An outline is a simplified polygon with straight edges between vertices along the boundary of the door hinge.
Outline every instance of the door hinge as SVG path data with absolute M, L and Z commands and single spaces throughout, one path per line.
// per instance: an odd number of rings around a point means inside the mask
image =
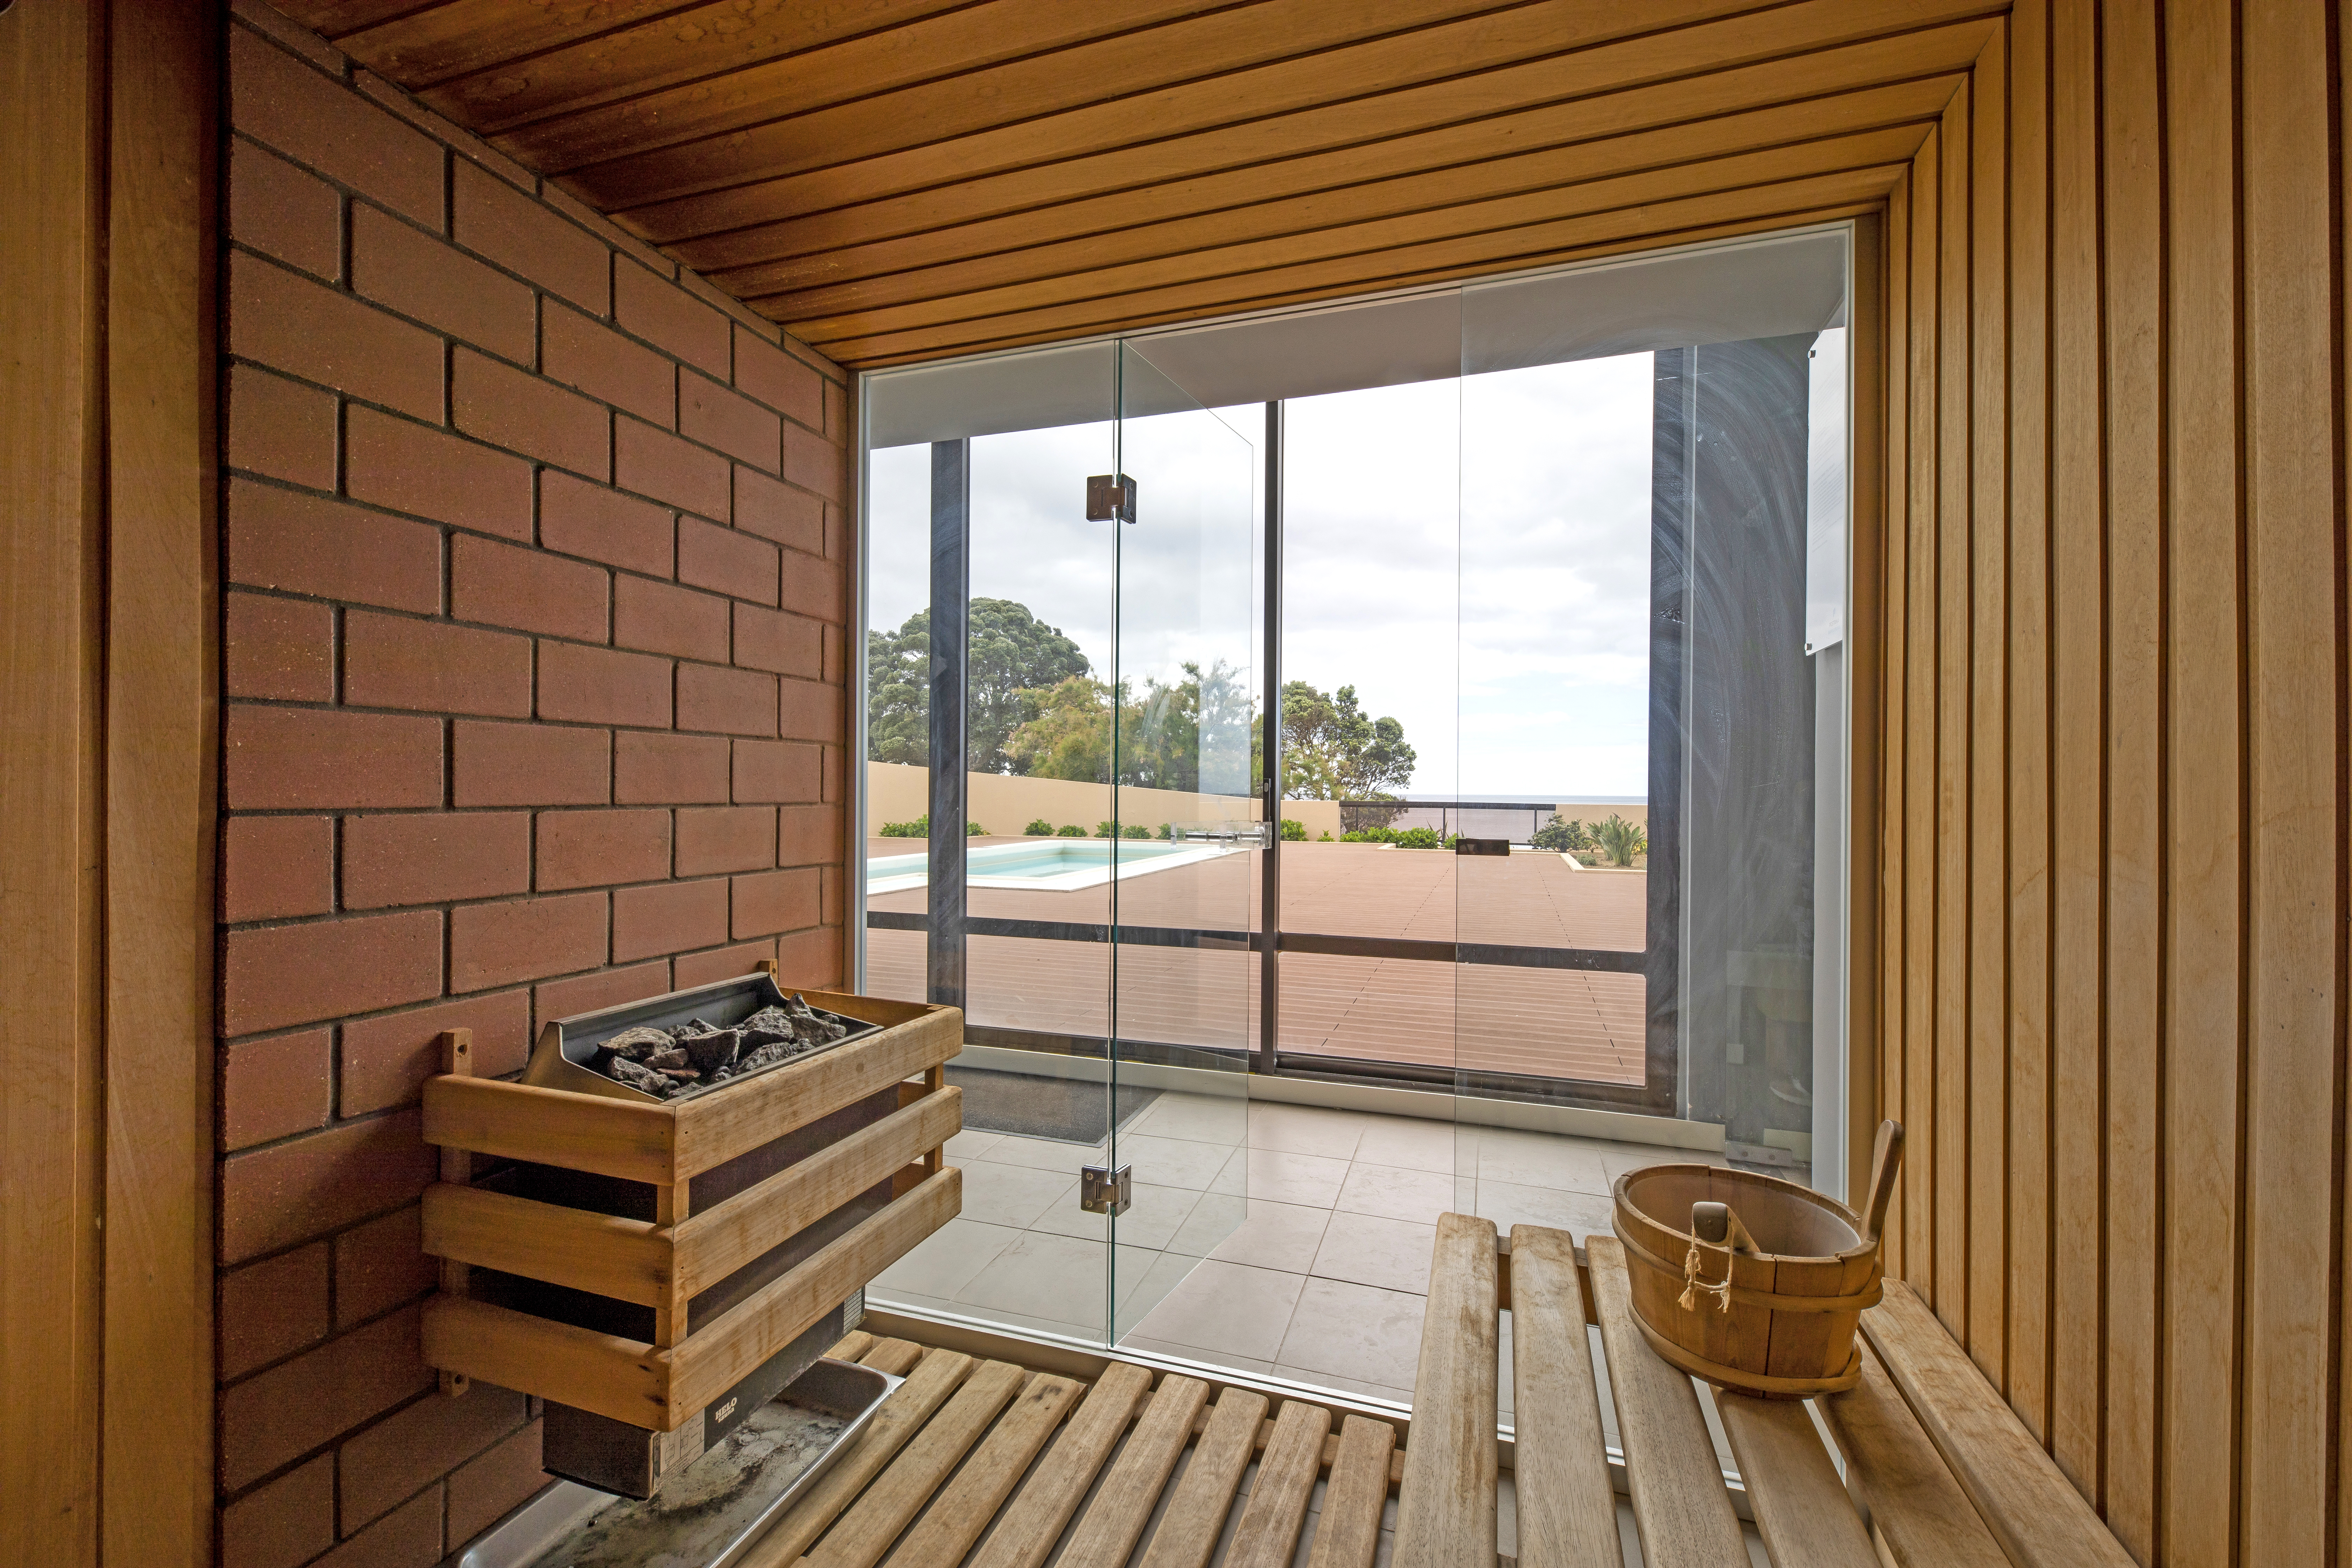
M 1089 1165 L 1081 1170 L 1080 1204 L 1082 1211 L 1114 1215 L 1126 1212 L 1130 1207 L 1132 1193 L 1132 1165 L 1123 1165 L 1115 1169 Z
M 1137 520 L 1137 484 L 1133 478 L 1120 474 L 1091 476 L 1087 479 L 1087 517 L 1088 521 L 1118 521 L 1133 524 Z

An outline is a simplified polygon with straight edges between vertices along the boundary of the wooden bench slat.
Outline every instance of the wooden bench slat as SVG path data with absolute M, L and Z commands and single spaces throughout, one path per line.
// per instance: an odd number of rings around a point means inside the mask
M 1335 1454 L 1330 1460 L 1327 1489 L 1310 1552 L 1309 1568 L 1372 1568 L 1388 1493 L 1395 1432 L 1390 1424 L 1350 1414 L 1344 1418 Z
M 1286 1568 L 1296 1554 L 1312 1490 L 1318 1474 L 1331 1415 L 1325 1408 L 1292 1399 L 1283 1403 L 1224 1563 L 1226 1568 Z
M 1570 1233 L 1541 1226 L 1516 1226 L 1510 1235 L 1518 1558 L 1521 1568 L 1619 1568 L 1623 1559 L 1586 1324 L 1584 1294 Z
M 1066 1426 L 1054 1440 L 1054 1447 L 1013 1500 L 972 1562 L 972 1568 L 1039 1568 L 1150 1388 L 1150 1373 L 1133 1363 L 1117 1363 L 1105 1369 Z
M 1207 1426 L 1151 1539 L 1141 1568 L 1203 1568 L 1220 1539 L 1236 1487 L 1254 1451 L 1258 1426 L 1269 1404 L 1264 1395 L 1229 1386 L 1220 1394 Z
M 1715 1399 L 1759 1531 L 1775 1568 L 1879 1568 L 1878 1558 L 1833 1463 L 1802 1402 L 1768 1400 L 1718 1390 Z
M 1930 1310 L 1905 1283 L 1889 1279 L 1881 1303 L 1863 1313 L 1862 1326 L 1898 1390 L 2016 1568 L 2133 1568 L 2133 1560 Z
M 839 1520 L 806 1560 L 819 1568 L 874 1568 L 942 1482 L 1030 1379 L 1024 1369 L 1009 1363 L 987 1362 L 972 1372 L 956 1394 Z
M 1854 1389 L 1822 1399 L 1821 1406 L 1846 1459 L 1848 1480 L 1870 1510 L 1872 1534 L 1896 1568 L 2010 1568 L 2009 1561 L 1895 1386 L 1885 1367 L 1865 1340 L 1862 1345 L 1863 1380 Z
M 1083 1385 L 1067 1377 L 1034 1376 L 953 1477 L 936 1495 L 887 1560 L 891 1568 L 957 1568 L 1082 1394 Z
M 893 1375 L 907 1377 L 926 1355 L 943 1353 L 936 1352 L 926 1352 L 923 1347 L 904 1340 L 882 1339 L 858 1358 L 863 1364 Z
M 1496 1231 L 1491 1221 L 1448 1213 L 1438 1220 L 1413 1399 L 1416 1418 L 1407 1443 L 1395 1545 L 1396 1560 L 1421 1568 L 1493 1568 L 1496 1552 L 1498 1323 Z
M 1197 1379 L 1167 1373 L 1155 1393 L 1059 1560 L 1058 1568 L 1121 1568 L 1129 1559 L 1206 1402 L 1210 1385 Z
M 953 1394 L 977 1365 L 970 1356 L 933 1349 L 924 1354 L 878 1409 L 858 1439 L 782 1519 L 747 1551 L 742 1568 L 781 1568 L 796 1561 L 910 1438 Z M 866 1353 L 863 1363 L 900 1375 L 888 1362 L 905 1363 L 894 1352 L 898 1347 L 914 1350 L 907 1342 L 885 1339 Z
M 1589 1236 L 1586 1247 L 1637 1525 L 1649 1568 L 1749 1568 L 1750 1561 L 1690 1378 L 1661 1360 L 1643 1340 L 1632 1314 L 1629 1282 L 1621 1245 L 1613 1237 Z

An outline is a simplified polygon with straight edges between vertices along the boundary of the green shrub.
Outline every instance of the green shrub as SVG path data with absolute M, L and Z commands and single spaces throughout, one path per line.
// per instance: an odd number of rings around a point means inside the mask
M 1151 831 L 1147 826 L 1140 824 L 1128 824 L 1122 830 L 1123 837 L 1129 839 L 1148 839 L 1152 837 Z
M 1545 826 L 1538 829 L 1532 837 L 1531 845 L 1538 849 L 1568 853 L 1596 848 L 1591 830 L 1577 819 L 1564 820 L 1555 812 Z
M 986 836 L 986 831 L 982 825 L 972 821 L 968 821 L 966 829 L 967 837 L 976 837 Z
M 1173 837 L 1172 824 L 1162 823 L 1157 830 L 1156 838 L 1161 841 L 1172 841 Z
M 1393 833 L 1391 840 L 1399 848 L 1434 849 L 1444 847 L 1445 842 L 1434 829 L 1424 827 L 1414 827 Z
M 1399 841 L 1398 830 L 1382 826 L 1373 826 L 1350 830 L 1342 834 L 1339 841 L 1353 843 L 1394 843 Z
M 1024 829 L 1024 834 L 1031 836 L 1053 836 L 1055 830 L 1053 824 L 1042 818 L 1031 821 Z
M 1085 830 L 1076 824 L 1064 826 L 1055 830 L 1055 836 L 1065 837 L 1087 837 Z
M 1317 842 L 1334 842 L 1333 837 L 1327 829 L 1319 837 Z
M 1104 838 L 1113 838 L 1118 837 L 1118 825 L 1114 821 L 1107 819 L 1098 822 L 1096 826 L 1094 837 Z
M 1308 838 L 1305 826 L 1300 820 L 1285 817 L 1281 819 L 1280 827 L 1281 839 L 1286 842 L 1304 842 Z
M 1612 864 L 1621 867 L 1630 867 L 1634 855 L 1645 854 L 1648 847 L 1644 828 L 1625 820 L 1619 814 L 1612 814 L 1608 819 L 1595 826 L 1592 831 L 1600 848 L 1606 853 Z
M 879 836 L 887 837 L 927 838 L 929 831 L 928 814 L 911 822 L 885 823 L 879 830 Z

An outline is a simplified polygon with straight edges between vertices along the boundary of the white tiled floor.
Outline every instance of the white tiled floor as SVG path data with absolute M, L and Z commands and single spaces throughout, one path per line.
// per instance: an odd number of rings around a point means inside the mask
M 1244 1371 L 1268 1373 L 1341 1392 L 1409 1403 L 1417 1355 L 1435 1218 L 1450 1210 L 1568 1228 L 1579 1237 L 1610 1226 L 1609 1184 L 1624 1169 L 1667 1160 L 1706 1158 L 1655 1147 L 1280 1104 L 1249 1104 L 1245 1149 L 1240 1100 L 1163 1093 L 1119 1137 L 1119 1157 L 1135 1168 L 1134 1206 L 1119 1221 L 1116 1270 L 1105 1264 L 1105 1221 L 1079 1210 L 1076 1173 L 1101 1151 L 992 1132 L 966 1131 L 947 1146 L 964 1173 L 963 1213 L 875 1282 L 873 1298 L 1099 1341 L 1105 1330 L 1105 1301 L 1115 1279 L 1123 1343 Z

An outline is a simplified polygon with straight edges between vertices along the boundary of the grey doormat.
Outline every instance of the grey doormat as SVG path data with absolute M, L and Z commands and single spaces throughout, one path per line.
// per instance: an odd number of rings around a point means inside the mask
M 1109 1133 L 1108 1087 L 1100 1082 L 950 1066 L 945 1068 L 946 1081 L 963 1090 L 962 1118 L 965 1128 L 1087 1145 L 1099 1144 Z M 1160 1096 L 1159 1089 L 1123 1085 L 1117 1089 L 1118 1123 L 1122 1129 Z

